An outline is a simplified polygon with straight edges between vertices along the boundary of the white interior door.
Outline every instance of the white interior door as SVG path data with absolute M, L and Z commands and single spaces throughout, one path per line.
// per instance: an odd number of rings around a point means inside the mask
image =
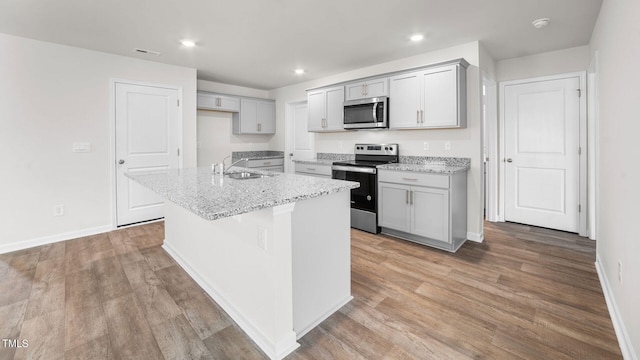
M 135 172 L 173 168 L 177 168 L 179 163 L 178 142 L 179 131 L 178 90 L 167 88 L 120 83 L 115 83 L 115 131 L 116 187 L 116 222 L 120 226 L 164 217 L 163 199 L 152 191 L 132 181 L 123 174 L 129 172 Z
M 579 231 L 579 212 L 578 208 L 580 199 L 579 169 L 580 123 L 580 78 L 576 76 L 562 79 L 528 82 L 507 85 L 504 89 L 505 189 L 505 220 L 574 232 Z
M 293 160 L 302 160 L 315 158 L 315 134 L 308 131 L 308 107 L 306 102 L 300 102 L 298 103 L 288 104 L 289 108 L 291 132 L 290 143 L 290 165 L 289 169 L 294 169 Z

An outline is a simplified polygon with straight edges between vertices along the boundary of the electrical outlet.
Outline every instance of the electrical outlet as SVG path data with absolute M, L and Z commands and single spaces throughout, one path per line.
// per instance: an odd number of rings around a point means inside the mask
M 620 260 L 618 260 L 618 278 L 620 285 L 622 282 L 622 264 Z
M 267 229 L 259 225 L 258 230 L 258 245 L 261 249 L 266 250 L 267 250 Z
M 53 210 L 53 216 L 63 216 L 64 214 L 64 205 L 62 204 L 57 204 L 59 205 L 54 205 Z
M 444 144 L 444 150 L 447 151 L 451 150 L 451 145 L 450 141 L 446 141 Z
M 424 151 L 425 150 L 429 150 L 429 143 L 425 141 L 423 144 Z

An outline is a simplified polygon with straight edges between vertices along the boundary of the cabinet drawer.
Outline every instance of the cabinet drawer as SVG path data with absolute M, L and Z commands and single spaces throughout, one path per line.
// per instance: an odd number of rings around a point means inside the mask
M 312 175 L 319 175 L 331 177 L 332 174 L 331 165 L 316 164 L 295 163 L 295 172 L 300 173 Z
M 449 175 L 423 173 L 404 171 L 378 170 L 378 181 L 383 182 L 389 182 L 410 185 L 424 186 L 447 189 L 450 187 L 450 179 Z
M 283 158 L 277 158 L 273 159 L 252 159 L 248 161 L 245 167 L 252 168 L 262 167 L 266 167 L 283 166 L 284 162 Z

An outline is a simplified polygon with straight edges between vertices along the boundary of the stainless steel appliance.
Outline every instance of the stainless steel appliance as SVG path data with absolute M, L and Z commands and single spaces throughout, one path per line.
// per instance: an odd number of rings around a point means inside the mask
M 351 227 L 373 233 L 380 233 L 380 228 L 378 227 L 377 214 L 377 166 L 382 164 L 398 162 L 399 157 L 398 152 L 398 144 L 355 144 L 355 160 L 334 162 L 332 166 L 332 178 L 336 179 L 360 182 L 360 188 L 351 190 Z
M 344 102 L 344 129 L 355 129 L 388 128 L 388 99 L 385 95 L 380 97 L 370 98 L 357 100 L 347 101 Z

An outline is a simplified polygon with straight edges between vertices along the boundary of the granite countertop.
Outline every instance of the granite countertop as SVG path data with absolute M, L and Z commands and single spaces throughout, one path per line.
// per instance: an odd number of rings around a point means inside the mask
M 214 220 L 250 212 L 307 199 L 344 191 L 359 187 L 359 183 L 353 182 L 327 179 L 265 171 L 259 171 L 255 169 L 233 168 L 232 172 L 248 171 L 274 176 L 254 179 L 237 180 L 211 173 L 211 167 L 201 167 L 198 168 L 179 169 L 128 174 L 126 176 L 182 207 L 207 220 Z
M 232 162 L 234 162 L 242 159 L 257 160 L 276 159 L 280 158 L 284 158 L 284 152 L 278 151 L 265 150 L 263 151 L 244 151 L 232 152 Z
M 376 167 L 379 169 L 390 170 L 403 171 L 416 172 L 431 173 L 448 174 L 452 174 L 465 171 L 468 171 L 470 167 L 469 164 L 463 165 L 452 165 L 443 163 L 433 162 L 434 163 L 415 164 L 399 163 L 380 165 Z
M 295 160 L 296 159 L 292 160 L 297 163 L 307 164 L 314 165 L 332 165 L 332 163 L 337 160 L 321 159 L 313 159 Z

